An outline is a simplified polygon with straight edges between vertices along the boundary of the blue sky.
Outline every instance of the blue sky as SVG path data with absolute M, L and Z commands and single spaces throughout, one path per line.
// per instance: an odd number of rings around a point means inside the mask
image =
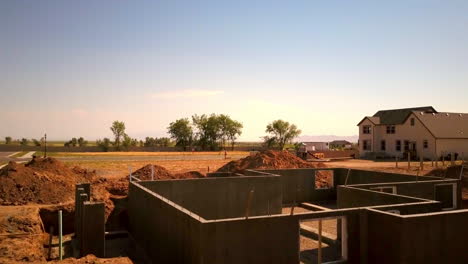
M 0 137 L 40 137 L 46 130 L 50 138 L 63 139 L 79 136 L 94 139 L 110 135 L 109 126 L 113 120 L 123 120 L 127 125 L 127 132 L 132 137 L 164 136 L 168 123 L 178 118 L 205 113 L 227 113 L 244 124 L 243 140 L 259 140 L 268 122 L 281 118 L 297 124 L 305 135 L 356 135 L 359 120 L 381 109 L 431 105 L 440 111 L 468 112 L 468 1 L 458 1 L 253 1 L 38 1 L 0 0 Z

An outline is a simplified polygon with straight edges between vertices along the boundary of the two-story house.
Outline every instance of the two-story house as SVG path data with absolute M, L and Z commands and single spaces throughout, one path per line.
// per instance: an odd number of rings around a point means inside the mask
M 359 128 L 359 148 L 361 157 L 372 157 L 379 156 L 404 158 L 408 152 L 417 157 L 422 157 L 425 159 L 437 159 L 448 154 L 453 153 L 460 157 L 468 155 L 468 114 L 464 113 L 453 113 L 439 112 L 430 106 L 425 107 L 421 107 L 402 109 L 386 110 L 382 110 L 371 116 L 364 117 L 358 124 Z

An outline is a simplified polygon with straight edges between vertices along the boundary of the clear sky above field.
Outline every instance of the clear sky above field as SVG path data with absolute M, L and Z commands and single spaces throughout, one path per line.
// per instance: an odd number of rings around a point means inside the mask
M 178 118 L 205 113 L 225 113 L 245 124 L 241 140 L 259 140 L 268 122 L 281 118 L 297 124 L 305 135 L 354 135 L 358 133 L 356 125 L 363 116 L 372 114 L 380 109 L 431 105 L 441 111 L 468 112 L 468 1 L 403 0 L 399 1 L 283 1 L 118 1 L 37 1 L 5 0 L 0 2 L 0 137 L 40 137 L 46 130 L 50 138 L 64 140 L 78 135 L 91 139 L 112 135 L 109 128 L 113 119 L 126 122 L 128 134 L 133 137 L 164 136 L 168 123 Z

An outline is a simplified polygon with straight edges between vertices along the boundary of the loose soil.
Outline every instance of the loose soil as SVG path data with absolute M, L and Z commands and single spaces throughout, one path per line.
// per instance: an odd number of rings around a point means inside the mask
M 272 169 L 315 168 L 323 168 L 327 166 L 322 163 L 313 163 L 307 162 L 301 159 L 287 151 L 278 151 L 266 150 L 268 151 L 259 152 L 241 159 L 229 162 L 218 170 L 217 172 L 227 172 L 242 173 L 246 170 L 251 169 Z
M 62 163 L 52 158 L 36 158 L 26 164 L 19 164 L 12 162 L 0 170 L 0 205 L 7 205 L 34 204 L 57 204 L 72 201 L 74 197 L 75 184 L 81 182 L 92 182 L 94 177 L 94 173 L 78 168 L 69 168 Z

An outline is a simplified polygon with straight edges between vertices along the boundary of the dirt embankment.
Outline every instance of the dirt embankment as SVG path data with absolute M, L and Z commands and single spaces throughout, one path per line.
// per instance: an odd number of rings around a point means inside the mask
M 301 159 L 287 151 L 275 151 L 269 150 L 267 151 L 259 152 L 253 155 L 238 160 L 232 161 L 220 168 L 217 172 L 228 172 L 241 173 L 249 169 L 282 169 L 305 168 L 323 168 L 327 166 L 322 163 L 317 163 L 313 164 L 305 161 Z
M 94 178 L 93 172 L 76 168 L 71 169 L 67 167 L 62 163 L 52 158 L 36 158 L 31 161 L 23 165 L 12 162 L 0 170 L 0 205 L 7 205 L 38 204 L 55 204 L 73 201 L 74 195 L 75 184 L 82 182 L 92 182 Z

